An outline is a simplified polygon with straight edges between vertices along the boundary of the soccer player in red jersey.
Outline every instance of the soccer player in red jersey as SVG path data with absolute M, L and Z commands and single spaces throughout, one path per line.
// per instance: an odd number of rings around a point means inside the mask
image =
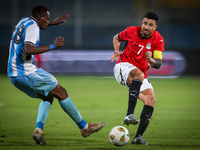
M 148 143 L 143 140 L 142 136 L 146 129 L 148 125 L 154 110 L 155 101 L 156 101 L 153 88 L 148 78 L 147 74 L 147 70 L 151 67 L 158 69 L 160 68 L 162 61 L 162 54 L 164 50 L 164 41 L 163 37 L 156 31 L 157 25 L 158 17 L 155 13 L 149 12 L 145 14 L 140 26 L 131 26 L 122 31 L 118 34 L 113 37 L 113 46 L 115 51 L 111 59 L 111 62 L 118 58 L 118 60 L 114 68 L 114 74 L 116 79 L 120 84 L 124 85 L 129 88 L 129 97 L 128 108 L 126 116 L 124 119 L 124 124 L 128 125 L 131 124 L 135 125 L 139 123 L 139 126 L 136 135 L 132 140 L 132 144 L 139 144 L 148 145 Z M 140 122 L 135 118 L 134 111 L 138 97 L 144 104 L 144 106 L 140 118 Z M 120 44 L 122 41 L 126 41 L 125 48 L 121 54 L 119 50 L 120 48 Z

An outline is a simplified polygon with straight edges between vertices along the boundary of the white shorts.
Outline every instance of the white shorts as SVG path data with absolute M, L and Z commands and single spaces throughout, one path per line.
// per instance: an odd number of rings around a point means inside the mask
M 121 62 L 123 63 L 119 63 L 115 65 L 114 70 L 114 75 L 118 83 L 119 83 L 126 86 L 127 87 L 129 87 L 126 82 L 129 74 L 131 70 L 136 69 L 137 67 L 131 64 L 126 62 Z M 140 92 L 150 88 L 150 89 L 154 89 L 153 88 L 149 80 L 147 79 L 149 78 L 145 78 L 143 81 L 143 84 L 141 85 Z

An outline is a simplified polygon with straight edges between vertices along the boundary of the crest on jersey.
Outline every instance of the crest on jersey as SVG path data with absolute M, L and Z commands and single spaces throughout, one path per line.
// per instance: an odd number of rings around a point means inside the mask
M 149 43 L 146 45 L 146 49 L 149 50 L 151 49 L 151 43 Z

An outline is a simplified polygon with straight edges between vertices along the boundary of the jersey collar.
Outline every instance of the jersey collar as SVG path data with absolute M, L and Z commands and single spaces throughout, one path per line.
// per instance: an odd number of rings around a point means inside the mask
M 37 23 L 37 20 L 32 16 L 29 17 L 32 19 Z
M 147 38 L 143 37 L 141 33 L 141 27 L 139 27 L 138 30 L 138 34 L 141 39 L 150 39 L 153 35 L 153 34 L 149 37 Z
M 143 37 L 141 33 L 139 33 L 139 37 L 142 39 L 150 39 L 153 35 L 153 34 L 149 37 L 147 38 Z

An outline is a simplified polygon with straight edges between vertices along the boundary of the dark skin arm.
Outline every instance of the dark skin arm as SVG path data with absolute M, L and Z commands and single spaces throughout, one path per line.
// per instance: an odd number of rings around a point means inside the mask
M 40 54 L 45 52 L 50 51 L 50 49 L 49 45 L 36 47 L 28 43 L 26 43 L 24 47 L 25 49 L 26 54 L 29 55 L 33 55 Z M 57 49 L 62 46 L 64 45 L 64 39 L 61 37 L 57 37 L 54 42 L 55 49 Z
M 51 50 L 49 46 L 50 45 L 35 47 L 34 45 L 27 43 L 25 43 L 25 46 L 24 46 L 26 54 L 29 55 L 34 55 L 43 53 Z M 66 21 L 61 19 L 68 18 L 69 18 L 69 16 L 67 13 L 66 15 L 62 15 L 54 20 L 48 23 L 48 26 L 55 25 L 59 25 L 57 24 L 63 23 Z M 61 37 L 57 37 L 54 42 L 55 49 L 57 49 L 62 46 L 64 45 L 64 39 Z
M 69 18 L 69 14 L 65 14 L 67 15 L 62 15 L 54 20 L 50 22 L 49 22 L 48 26 L 55 25 L 57 25 L 61 23 L 66 23 L 64 22 L 66 21 L 61 19 L 68 18 Z

